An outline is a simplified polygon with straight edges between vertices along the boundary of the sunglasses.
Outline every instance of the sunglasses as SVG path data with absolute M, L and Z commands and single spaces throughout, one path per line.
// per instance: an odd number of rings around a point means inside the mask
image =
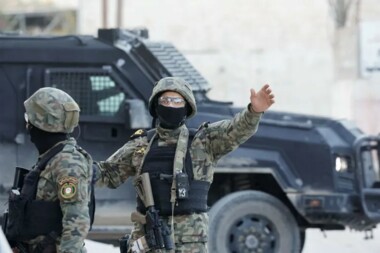
M 158 103 L 161 105 L 166 106 L 181 107 L 185 106 L 186 101 L 182 98 L 181 97 L 177 97 L 161 96 L 160 98 L 159 96 Z

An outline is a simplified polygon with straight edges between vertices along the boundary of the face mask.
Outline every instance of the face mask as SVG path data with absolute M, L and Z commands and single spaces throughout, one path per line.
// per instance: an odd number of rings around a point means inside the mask
M 67 134 L 63 133 L 54 133 L 46 132 L 35 127 L 29 123 L 27 127 L 27 131 L 30 135 L 30 138 L 31 142 L 35 145 L 39 152 L 39 154 L 43 154 L 44 153 L 53 146 L 57 143 L 65 140 L 68 138 Z
M 26 129 L 27 133 L 30 135 L 30 139 L 32 143 L 35 143 L 36 136 L 37 134 L 37 130 L 32 124 L 28 123 L 27 122 Z
M 161 126 L 168 129 L 173 129 L 177 128 L 182 125 L 185 121 L 187 113 L 187 111 L 186 107 L 182 107 L 178 108 L 162 106 L 163 105 L 157 105 L 157 107 L 156 112 Z

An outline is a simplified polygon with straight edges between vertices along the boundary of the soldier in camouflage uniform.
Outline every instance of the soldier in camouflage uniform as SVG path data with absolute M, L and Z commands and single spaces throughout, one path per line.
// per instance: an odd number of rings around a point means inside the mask
M 80 109 L 76 102 L 66 93 L 58 89 L 46 87 L 40 89 L 24 102 L 26 112 L 25 116 L 28 132 L 39 153 L 38 160 L 34 170 L 38 167 L 38 163 L 50 155 L 44 167 L 37 178 L 35 200 L 42 200 L 48 203 L 57 203 L 58 209 L 58 221 L 61 231 L 52 231 L 47 235 L 41 235 L 23 242 L 27 252 L 60 252 L 64 253 L 85 252 L 84 241 L 90 228 L 89 202 L 91 193 L 92 173 L 92 159 L 88 153 L 76 145 L 76 140 L 69 135 L 78 124 Z M 55 210 L 39 210 L 47 216 Z M 24 192 L 25 182 L 20 195 L 29 194 L 29 192 Z M 55 154 L 51 153 L 53 149 L 56 149 Z M 39 225 L 44 226 L 43 220 Z M 13 249 L 17 252 L 21 249 Z
M 97 185 L 106 185 L 111 188 L 116 188 L 125 181 L 128 177 L 138 175 L 144 172 L 149 172 L 152 184 L 155 205 L 162 217 L 174 231 L 175 253 L 207 253 L 208 222 L 207 207 L 207 195 L 209 187 L 213 179 L 214 167 L 220 158 L 235 149 L 253 135 L 257 130 L 261 115 L 266 110 L 274 103 L 274 97 L 268 84 L 264 86 L 257 93 L 251 88 L 250 104 L 232 119 L 202 125 L 189 139 L 189 132 L 185 124 L 185 120 L 194 116 L 197 110 L 195 100 L 190 85 L 182 79 L 174 77 L 168 77 L 160 80 L 154 88 L 149 101 L 149 111 L 154 118 L 158 118 L 159 124 L 155 130 L 154 136 L 149 140 L 149 134 L 142 130 L 137 131 L 127 143 L 106 160 L 98 163 L 99 169 L 96 176 L 98 180 Z M 173 182 L 165 183 L 165 172 L 175 178 L 173 174 L 184 172 L 189 176 L 190 184 L 189 196 L 187 200 L 183 200 L 175 192 L 171 191 Z M 144 235 L 143 225 L 137 219 L 131 237 L 130 248 L 133 242 Z M 140 205 L 138 199 L 138 211 L 144 213 L 144 209 Z M 170 185 L 160 189 L 163 184 Z M 170 168 L 165 169 L 162 164 Z

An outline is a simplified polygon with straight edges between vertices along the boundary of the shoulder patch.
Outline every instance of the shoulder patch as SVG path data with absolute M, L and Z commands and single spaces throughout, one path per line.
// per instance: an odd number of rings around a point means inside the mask
M 59 185 L 59 194 L 62 199 L 67 200 L 71 199 L 75 196 L 77 195 L 78 185 L 78 179 L 74 177 L 67 176 L 62 178 L 58 181 Z
M 133 134 L 130 136 L 130 140 L 132 140 L 136 138 L 146 136 L 147 134 L 147 132 L 145 130 L 141 129 L 138 130 Z

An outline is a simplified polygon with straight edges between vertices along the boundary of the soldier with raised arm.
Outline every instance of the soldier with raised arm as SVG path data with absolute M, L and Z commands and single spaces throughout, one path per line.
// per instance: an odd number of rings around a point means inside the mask
M 111 188 L 116 188 L 131 176 L 139 176 L 148 172 L 153 195 L 154 206 L 163 222 L 170 228 L 175 253 L 202 253 L 207 252 L 208 216 L 207 197 L 210 186 L 213 180 L 214 167 L 220 158 L 235 149 L 251 137 L 257 130 L 262 113 L 268 109 L 274 102 L 274 97 L 269 85 L 265 85 L 257 92 L 251 88 L 250 102 L 246 108 L 230 119 L 200 126 L 198 130 L 188 129 L 185 124 L 186 120 L 194 116 L 197 111 L 196 102 L 190 85 L 181 78 L 173 77 L 167 77 L 160 80 L 155 86 L 149 101 L 149 110 L 151 115 L 158 120 L 157 128 L 149 131 L 139 130 L 133 135 L 128 142 L 105 161 L 98 162 L 97 179 L 97 185 L 101 186 L 105 185 Z M 133 214 L 134 227 L 129 243 L 129 252 L 170 252 L 166 247 L 155 251 L 148 242 L 147 249 L 138 249 L 145 241 L 147 233 L 145 215 L 147 215 L 147 208 L 139 195 L 137 201 L 137 212 Z

